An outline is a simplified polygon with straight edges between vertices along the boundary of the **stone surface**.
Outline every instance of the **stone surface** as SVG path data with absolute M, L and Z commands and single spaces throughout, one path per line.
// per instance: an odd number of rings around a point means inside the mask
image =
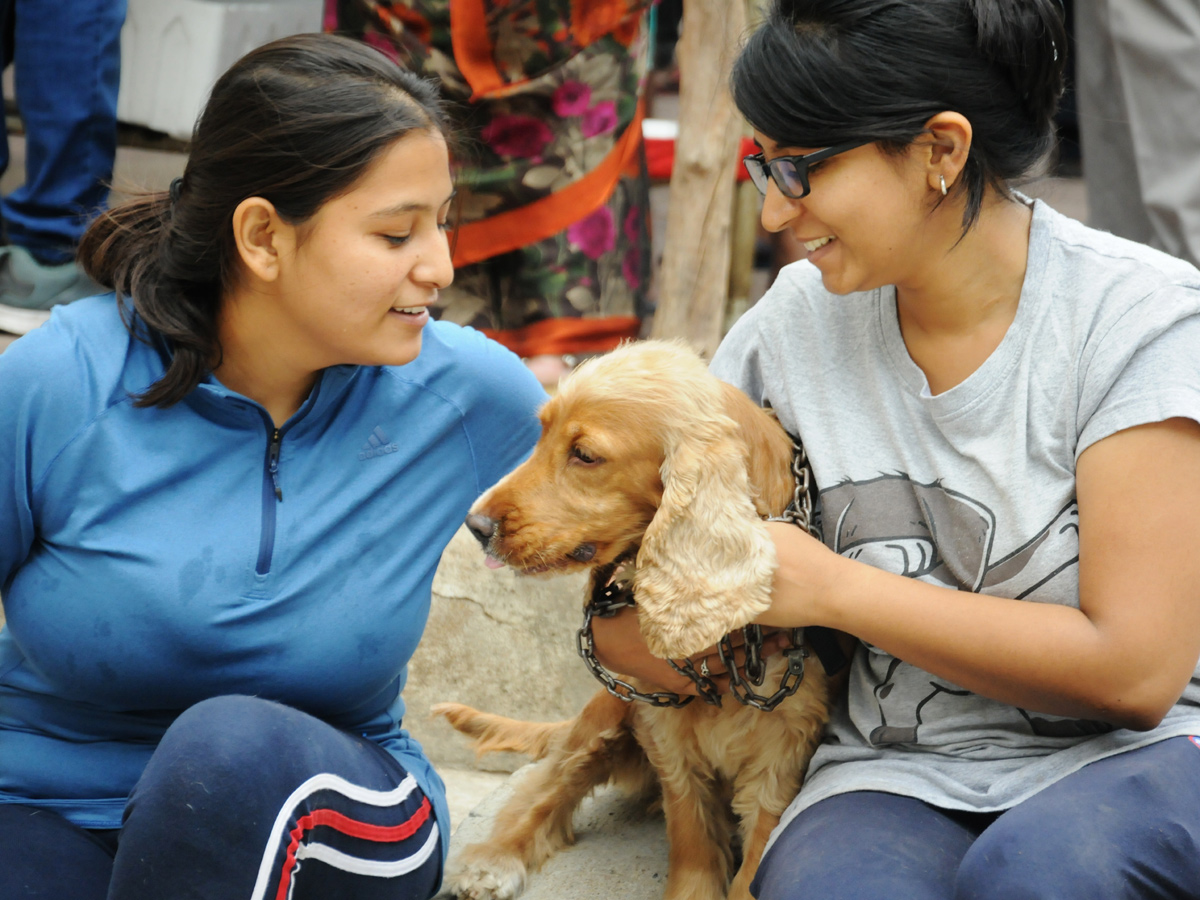
M 475 809 L 510 777 L 509 773 L 483 771 L 453 767 L 439 767 L 438 771 L 446 785 L 451 829 L 452 833 L 469 815 Z
M 405 725 L 420 742 L 435 765 L 511 771 L 528 760 L 515 754 L 493 754 L 477 762 L 467 739 L 453 730 L 444 720 L 428 715 L 432 704 L 445 701 L 460 702 L 490 713 L 538 721 L 553 721 L 573 717 L 599 687 L 576 653 L 575 635 L 582 621 L 584 574 L 540 578 L 516 576 L 510 569 L 488 570 L 480 547 L 465 529 L 460 529 L 445 552 L 434 581 L 431 616 L 420 645 L 411 662 L 404 696 L 407 708 Z
M 541 870 L 529 876 L 520 900 L 661 900 L 666 880 L 668 854 L 664 824 L 661 814 L 647 810 L 644 802 L 626 797 L 614 789 L 605 788 L 584 802 L 575 817 L 576 843 L 553 856 Z M 456 856 L 467 844 L 487 840 L 496 814 L 519 787 L 524 768 L 508 779 L 464 819 L 453 836 L 448 871 L 453 871 Z M 453 895 L 444 887 L 439 900 L 449 900 Z

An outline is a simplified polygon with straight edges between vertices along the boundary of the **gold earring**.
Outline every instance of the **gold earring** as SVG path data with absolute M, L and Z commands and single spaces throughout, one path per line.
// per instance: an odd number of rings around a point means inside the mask
M 948 195 L 948 191 L 944 175 L 939 175 L 941 193 L 944 196 Z

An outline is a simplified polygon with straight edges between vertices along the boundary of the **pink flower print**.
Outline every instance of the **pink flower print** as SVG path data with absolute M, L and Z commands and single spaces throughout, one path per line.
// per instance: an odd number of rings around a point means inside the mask
M 603 206 L 584 218 L 567 227 L 567 236 L 569 241 L 580 248 L 584 255 L 593 260 L 598 259 L 615 247 L 616 237 L 614 217 L 609 207 Z
M 633 206 L 628 211 L 624 220 L 623 229 L 626 239 L 632 242 L 636 242 L 640 240 L 642 236 L 642 230 L 641 226 L 642 212 L 641 208 L 637 206 Z
M 589 85 L 578 81 L 568 81 L 557 88 L 552 96 L 552 109 L 557 116 L 564 118 L 583 114 L 588 108 L 591 98 L 591 89 Z
M 622 276 L 630 288 L 635 290 L 641 285 L 641 270 L 640 249 L 635 246 L 629 249 L 623 258 L 622 267 Z
M 533 117 L 521 115 L 499 116 L 482 129 L 481 135 L 484 141 L 500 156 L 525 158 L 538 158 L 553 138 L 553 133 L 547 125 Z
M 373 31 L 366 31 L 363 38 L 366 43 L 383 53 L 395 62 L 399 62 L 399 52 L 397 46 L 384 35 Z
M 581 127 L 582 133 L 585 138 L 589 138 L 608 133 L 614 130 L 617 124 L 616 106 L 614 101 L 602 101 L 583 112 Z

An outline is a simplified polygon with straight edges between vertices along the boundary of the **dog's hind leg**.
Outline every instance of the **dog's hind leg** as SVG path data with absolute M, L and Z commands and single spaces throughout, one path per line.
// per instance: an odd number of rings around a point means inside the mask
M 512 900 L 522 891 L 527 873 L 538 869 L 552 855 L 574 839 L 572 821 L 575 810 L 592 789 L 612 779 L 616 766 L 635 766 L 643 756 L 630 729 L 630 705 L 601 691 L 588 703 L 562 739 L 515 787 L 514 795 L 497 816 L 488 841 L 467 846 L 458 857 L 446 883 L 457 896 L 477 900 Z M 628 780 L 627 770 L 619 773 Z

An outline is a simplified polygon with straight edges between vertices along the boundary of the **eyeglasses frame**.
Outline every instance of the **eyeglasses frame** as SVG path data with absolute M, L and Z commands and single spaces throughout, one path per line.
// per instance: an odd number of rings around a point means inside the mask
M 754 162 L 770 181 L 774 181 L 781 194 L 785 197 L 796 200 L 805 198 L 811 191 L 809 180 L 809 167 L 834 156 L 873 142 L 870 138 L 831 146 L 803 155 L 778 156 L 767 162 L 762 152 L 743 157 L 743 163 L 755 186 L 765 197 L 766 185 L 759 187 L 749 163 Z M 804 190 L 799 196 L 789 192 L 775 172 L 776 164 L 788 162 L 794 166 Z

